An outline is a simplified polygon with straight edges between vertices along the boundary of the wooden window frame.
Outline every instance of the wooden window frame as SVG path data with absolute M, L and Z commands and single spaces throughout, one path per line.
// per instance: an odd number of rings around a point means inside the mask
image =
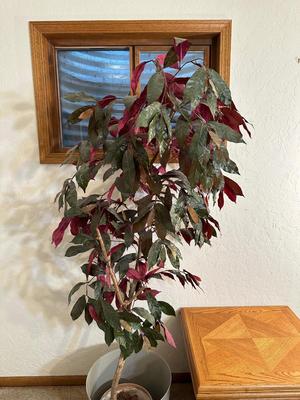
M 173 36 L 188 38 L 192 45 L 199 46 L 209 46 L 210 66 L 218 71 L 229 85 L 230 75 L 231 20 L 169 20 L 109 21 L 34 21 L 29 23 L 31 43 L 33 75 L 40 159 L 41 164 L 55 164 L 64 161 L 66 149 L 60 147 L 60 136 L 61 128 L 57 73 L 56 50 L 60 48 L 90 48 L 114 46 L 171 46 Z M 133 55 L 133 63 L 136 57 Z

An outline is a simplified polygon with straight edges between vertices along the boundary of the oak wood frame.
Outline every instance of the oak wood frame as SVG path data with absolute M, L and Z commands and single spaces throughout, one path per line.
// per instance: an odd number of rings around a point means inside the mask
M 141 20 L 119 21 L 34 21 L 29 23 L 31 43 L 33 76 L 37 119 L 37 124 L 40 158 L 40 163 L 51 164 L 60 163 L 64 160 L 66 149 L 60 148 L 60 121 L 57 78 L 56 49 L 63 47 L 136 46 L 151 45 L 169 45 L 174 36 L 188 38 L 193 45 L 210 45 L 210 65 L 220 73 L 229 84 L 230 72 L 231 20 Z

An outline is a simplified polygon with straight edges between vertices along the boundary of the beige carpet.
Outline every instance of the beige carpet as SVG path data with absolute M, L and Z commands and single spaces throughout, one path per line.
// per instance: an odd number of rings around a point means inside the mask
M 29 387 L 7 388 L 0 388 L 0 400 L 87 400 L 85 391 L 85 387 L 81 386 L 64 387 L 59 387 Z M 191 384 L 174 384 L 172 387 L 170 400 L 194 400 L 194 398 Z

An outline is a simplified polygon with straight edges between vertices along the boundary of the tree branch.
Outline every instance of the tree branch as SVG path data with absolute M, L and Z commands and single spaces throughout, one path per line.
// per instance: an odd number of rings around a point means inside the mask
M 120 305 L 124 307 L 125 305 L 122 292 L 120 290 L 117 279 L 112 267 L 110 256 L 108 256 L 103 239 L 100 231 L 97 227 L 96 231 L 97 233 L 97 239 L 100 245 L 103 255 L 104 259 L 108 266 L 110 275 L 112 280 L 116 295 L 120 304 Z

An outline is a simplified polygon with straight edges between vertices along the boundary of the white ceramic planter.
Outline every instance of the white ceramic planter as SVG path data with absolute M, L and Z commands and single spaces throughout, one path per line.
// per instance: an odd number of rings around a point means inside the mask
M 165 360 L 155 353 L 150 351 L 146 352 L 142 351 L 137 354 L 131 355 L 126 361 L 122 376 L 122 380 L 139 384 L 148 390 L 154 400 L 169 400 L 170 396 L 171 376 L 171 372 L 169 367 Z M 89 400 L 100 400 L 94 398 L 99 388 L 108 389 L 114 373 L 118 360 L 120 354 L 119 350 L 114 350 L 99 358 L 92 366 L 87 376 L 86 385 L 86 389 Z

